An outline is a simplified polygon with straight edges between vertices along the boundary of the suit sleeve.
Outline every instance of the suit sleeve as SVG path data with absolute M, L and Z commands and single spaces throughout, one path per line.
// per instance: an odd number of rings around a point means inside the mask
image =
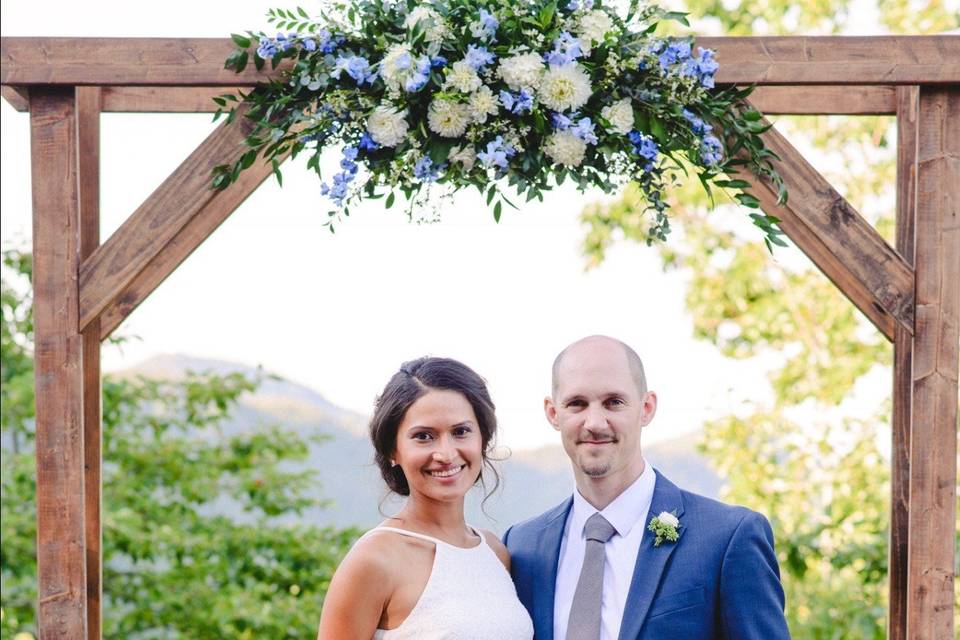
M 740 523 L 731 538 L 724 556 L 721 571 L 721 614 L 727 637 L 748 640 L 789 640 L 790 636 L 784 613 L 784 594 L 780 579 L 779 568 L 774 550 L 774 540 L 772 530 L 766 518 L 758 513 L 750 512 Z

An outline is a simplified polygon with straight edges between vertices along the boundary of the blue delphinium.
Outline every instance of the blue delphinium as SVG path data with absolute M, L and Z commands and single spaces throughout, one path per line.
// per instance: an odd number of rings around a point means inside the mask
M 575 115 L 572 113 L 570 117 L 559 112 L 554 112 L 552 115 L 552 122 L 555 129 L 559 131 L 565 130 L 572 126 L 572 121 L 571 117 Z
M 499 169 L 505 169 L 508 165 L 509 158 L 515 154 L 515 149 L 510 145 L 505 143 L 502 136 L 497 136 L 495 139 L 489 142 L 484 150 L 477 153 L 477 157 L 485 167 L 495 167 Z
M 369 132 L 364 132 L 359 141 L 358 146 L 360 150 L 369 151 L 374 151 L 380 148 L 380 145 L 374 141 Z
M 261 36 L 259 43 L 259 46 L 256 52 L 259 57 L 266 60 L 272 59 L 279 51 L 279 50 L 274 40 L 265 36 Z
M 428 182 L 432 182 L 437 180 L 439 176 L 439 172 L 443 167 L 434 164 L 430 157 L 426 156 L 422 156 L 415 164 L 414 169 L 414 176 L 418 179 Z
M 424 55 L 414 59 L 410 58 L 406 53 L 398 61 L 398 68 L 411 68 L 412 70 L 404 82 L 404 89 L 409 93 L 415 93 L 424 87 L 429 80 L 432 61 L 429 56 Z M 403 66 L 399 65 L 402 60 Z
M 699 136 L 702 136 L 712 131 L 712 126 L 703 120 L 692 111 L 686 108 L 683 108 L 682 113 L 683 117 L 689 122 L 694 133 Z
M 358 154 L 358 148 L 352 146 L 344 148 L 340 166 L 344 170 L 334 176 L 332 186 L 329 186 L 325 183 L 321 185 L 321 194 L 329 196 L 339 208 L 341 207 L 348 194 L 349 185 L 355 178 L 358 170 L 358 166 L 355 161 Z
M 700 76 L 700 82 L 703 87 L 710 88 L 715 88 L 715 83 L 714 75 L 719 68 L 719 64 L 715 58 L 715 52 L 710 49 L 698 48 L 697 69 Z
M 595 125 L 590 118 L 581 118 L 577 123 L 570 128 L 571 132 L 579 139 L 588 144 L 597 144 L 598 139 L 594 132 L 595 128 Z
M 559 37 L 554 40 L 554 49 L 544 56 L 546 62 L 553 66 L 563 66 L 583 56 L 580 40 L 566 31 L 561 33 Z
M 490 13 L 485 9 L 481 8 L 479 11 L 479 20 L 471 25 L 471 33 L 473 37 L 485 41 L 495 42 L 496 31 L 499 26 L 499 22 L 495 16 Z
M 502 105 L 510 112 L 519 115 L 533 110 L 533 94 L 523 87 L 517 94 L 513 94 L 506 90 L 501 90 L 499 94 L 499 98 Z
M 354 79 L 358 86 L 365 84 L 363 83 L 373 84 L 376 78 L 376 74 L 371 67 L 369 62 L 366 58 L 355 55 L 346 56 L 342 55 L 337 57 L 335 67 L 331 73 L 332 77 L 339 79 L 342 71 L 345 71 L 350 77 Z
M 628 138 L 634 146 L 634 151 L 639 155 L 648 161 L 644 167 L 644 171 L 650 171 L 654 168 L 654 164 L 657 159 L 659 152 L 658 146 L 651 136 L 646 135 L 636 131 L 629 131 Z
M 710 166 L 715 166 L 721 163 L 723 159 L 723 149 L 721 141 L 715 136 L 711 134 L 707 134 L 702 138 L 700 146 L 700 155 L 704 163 Z
M 585 10 L 590 10 L 593 6 L 593 0 L 570 0 L 566 8 L 570 11 L 576 11 L 582 7 Z
M 678 63 L 682 63 L 691 57 L 691 47 L 689 42 L 681 40 L 677 40 L 669 43 L 663 51 L 658 54 L 659 61 L 662 71 L 668 71 L 671 66 Z
M 480 71 L 485 66 L 492 63 L 496 58 L 495 54 L 491 53 L 484 47 L 478 47 L 474 45 L 469 45 L 464 59 L 469 66 L 476 71 Z
M 430 58 L 431 68 L 441 68 L 448 64 L 448 59 L 441 55 L 436 55 Z

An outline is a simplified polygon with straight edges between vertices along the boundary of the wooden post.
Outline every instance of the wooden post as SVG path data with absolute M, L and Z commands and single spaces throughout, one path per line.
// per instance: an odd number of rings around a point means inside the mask
M 33 202 L 34 310 L 36 401 L 38 615 L 38 631 L 42 640 L 58 638 L 73 640 L 87 637 L 87 595 L 84 514 L 83 347 L 79 327 L 79 217 L 77 159 L 77 127 L 74 87 L 38 87 L 31 91 L 31 157 Z
M 888 640 L 906 640 L 907 582 L 907 565 L 909 521 L 911 408 L 913 337 L 903 326 L 894 325 L 893 405 L 891 463 L 891 502 L 888 574 L 889 578 L 889 593 Z M 917 124 L 919 93 L 919 86 L 897 87 L 897 176 L 896 249 L 910 266 L 914 267 L 914 236 L 916 209 L 916 192 Z
M 913 347 L 911 420 L 908 564 L 907 639 L 950 640 L 954 639 L 954 552 L 956 528 L 957 414 L 958 351 L 960 347 L 960 206 L 960 87 L 921 86 L 919 94 L 917 164 L 917 193 L 915 239 L 916 308 Z
M 82 333 L 84 463 L 87 618 L 88 640 L 101 639 L 102 584 L 101 483 L 101 452 L 102 448 L 101 411 L 100 331 L 99 320 L 94 320 Z M 101 94 L 100 87 L 78 87 L 76 91 L 78 156 L 77 160 L 79 196 L 79 251 L 81 260 L 88 258 L 99 245 L 100 232 L 99 207 L 100 192 L 99 165 Z

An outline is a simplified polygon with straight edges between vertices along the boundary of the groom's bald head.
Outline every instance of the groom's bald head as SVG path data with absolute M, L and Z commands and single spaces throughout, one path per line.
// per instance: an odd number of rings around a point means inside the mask
M 639 356 L 630 346 L 619 340 L 607 336 L 593 335 L 581 339 L 569 345 L 556 356 L 552 368 L 552 392 L 555 397 L 562 376 L 564 360 L 569 356 L 591 349 L 608 349 L 613 346 L 622 353 L 627 362 L 631 375 L 641 396 L 647 393 L 647 384 L 643 364 Z

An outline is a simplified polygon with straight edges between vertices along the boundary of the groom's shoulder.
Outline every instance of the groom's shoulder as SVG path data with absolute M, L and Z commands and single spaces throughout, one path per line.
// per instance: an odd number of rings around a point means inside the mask
M 769 528 L 769 523 L 764 515 L 745 506 L 730 504 L 689 491 L 680 489 L 686 514 L 691 515 L 703 522 L 711 522 L 711 529 L 717 532 L 731 532 L 739 528 L 746 522 L 762 528 Z

